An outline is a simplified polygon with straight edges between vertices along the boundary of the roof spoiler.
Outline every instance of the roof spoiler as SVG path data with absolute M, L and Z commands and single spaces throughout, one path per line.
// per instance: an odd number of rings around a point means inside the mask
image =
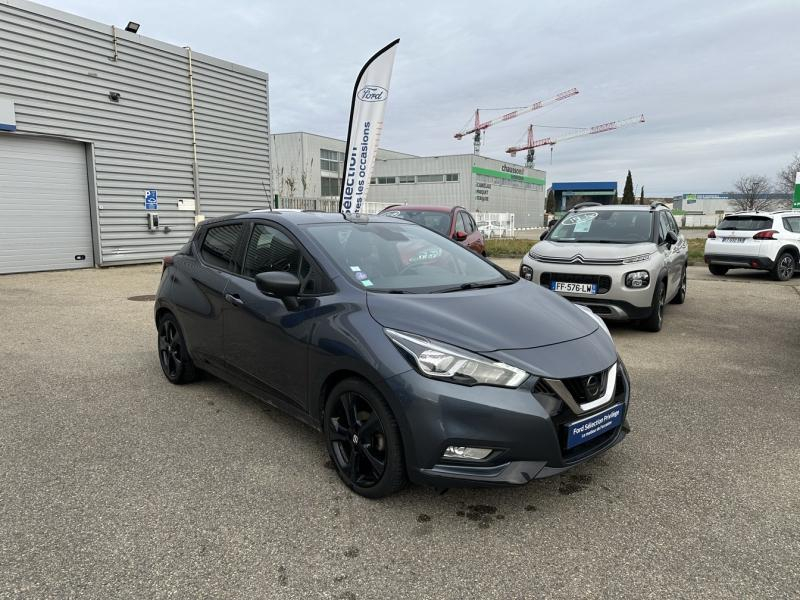
M 603 206 L 603 204 L 598 202 L 583 202 L 577 204 L 573 206 L 570 210 L 574 210 L 587 207 L 596 206 Z
M 654 210 L 655 209 L 659 206 L 669 209 L 669 208 L 666 204 L 662 202 L 655 201 L 650 204 L 650 208 Z

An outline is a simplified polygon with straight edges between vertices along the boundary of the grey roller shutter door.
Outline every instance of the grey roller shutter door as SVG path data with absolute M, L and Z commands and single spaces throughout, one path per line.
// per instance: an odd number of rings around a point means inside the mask
M 33 136 L 4 135 L 0 135 L 0 273 L 9 273 L 92 267 L 94 263 L 85 145 L 81 143 Z

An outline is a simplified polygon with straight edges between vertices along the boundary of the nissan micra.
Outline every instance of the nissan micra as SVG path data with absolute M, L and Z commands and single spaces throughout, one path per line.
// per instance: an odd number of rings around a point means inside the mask
M 180 253 L 165 259 L 155 307 L 158 355 L 165 377 L 174 384 L 189 383 L 204 371 L 224 379 L 324 432 L 328 452 L 341 480 L 356 493 L 373 498 L 392 494 L 411 481 L 441 488 L 460 485 L 510 485 L 556 475 L 603 452 L 620 442 L 628 431 L 629 377 L 604 324 L 590 311 L 503 270 L 455 242 L 421 226 L 395 218 L 304 212 L 257 211 L 203 222 Z

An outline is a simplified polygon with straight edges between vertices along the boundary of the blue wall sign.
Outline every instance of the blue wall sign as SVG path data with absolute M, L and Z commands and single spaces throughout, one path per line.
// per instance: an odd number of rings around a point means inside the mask
M 158 203 L 157 190 L 145 190 L 145 210 L 158 210 Z

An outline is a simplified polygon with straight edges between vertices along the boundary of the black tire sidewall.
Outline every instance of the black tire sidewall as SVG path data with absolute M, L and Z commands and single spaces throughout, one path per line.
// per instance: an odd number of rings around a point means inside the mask
M 172 323 L 180 340 L 181 354 L 181 364 L 176 371 L 175 377 L 171 377 L 166 366 L 162 363 L 160 351 L 158 349 L 159 357 L 159 363 L 167 380 L 174 384 L 181 384 L 190 382 L 196 378 L 196 370 L 188 353 L 186 346 L 186 342 L 181 328 L 173 314 L 166 314 L 159 320 L 157 330 L 157 344 L 160 337 L 162 326 L 167 322 Z
M 391 495 L 404 487 L 407 481 L 401 433 L 397 421 L 383 396 L 376 388 L 366 381 L 358 378 L 348 378 L 337 384 L 331 391 L 327 398 L 323 415 L 323 431 L 326 447 L 337 474 L 343 483 L 355 493 L 367 498 L 376 499 Z M 337 463 L 329 433 L 329 421 L 336 401 L 344 392 L 353 392 L 365 398 L 378 415 L 386 437 L 387 457 L 386 468 L 382 477 L 375 485 L 368 487 L 354 485 L 341 471 Z
M 659 317 L 659 304 L 660 298 L 664 298 L 664 304 L 666 304 L 665 291 L 666 291 L 664 281 L 660 279 L 654 291 L 651 307 L 651 315 L 644 319 L 641 324 L 646 331 L 657 332 L 661 330 L 663 323 L 663 308 L 661 308 L 661 317 Z
M 787 281 L 791 280 L 797 267 L 797 261 L 791 253 L 787 252 L 782 252 L 776 260 L 773 275 L 776 280 L 783 281 Z M 786 257 L 790 258 L 792 262 L 792 271 L 786 279 L 781 278 L 779 271 L 779 266 Z
M 671 301 L 671 303 L 676 304 L 683 304 L 685 300 L 686 296 L 686 289 L 684 286 L 685 283 L 688 288 L 688 267 L 684 266 L 682 271 L 679 289 L 678 291 Z

